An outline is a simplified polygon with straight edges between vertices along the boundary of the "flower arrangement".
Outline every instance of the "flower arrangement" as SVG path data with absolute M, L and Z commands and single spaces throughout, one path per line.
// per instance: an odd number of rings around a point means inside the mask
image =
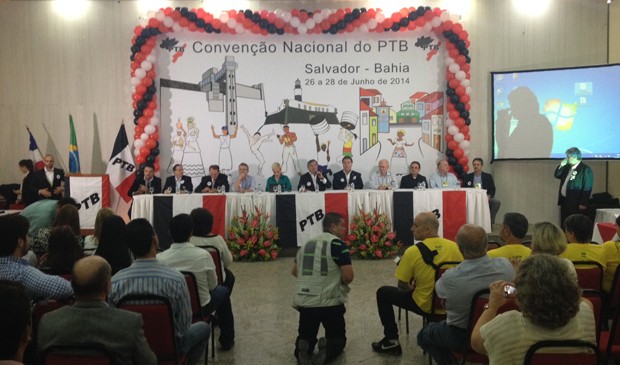
M 389 218 L 386 213 L 380 213 L 376 208 L 370 213 L 364 212 L 361 208 L 358 213 L 354 216 L 350 225 L 350 233 L 345 242 L 349 248 L 351 256 L 366 259 L 379 259 L 393 257 L 402 245 L 401 241 L 396 241 L 396 233 L 391 231 L 391 224 Z
M 279 254 L 280 248 L 277 244 L 279 238 L 278 229 L 269 222 L 269 214 L 262 212 L 256 207 L 249 213 L 243 208 L 242 215 L 233 217 L 228 232 L 228 236 L 227 243 L 235 261 L 269 261 L 277 258 Z

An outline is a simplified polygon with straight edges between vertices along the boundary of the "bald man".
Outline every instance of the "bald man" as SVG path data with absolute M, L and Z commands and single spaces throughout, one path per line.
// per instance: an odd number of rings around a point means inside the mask
M 423 315 L 430 313 L 435 276 L 435 267 L 442 262 L 453 261 L 462 261 L 463 257 L 455 242 L 439 237 L 438 233 L 439 222 L 436 216 L 431 212 L 422 212 L 415 217 L 412 228 L 414 239 L 418 242 L 407 249 L 398 265 L 395 275 L 398 281 L 398 286 L 384 286 L 379 288 L 376 294 L 378 311 L 384 330 L 384 338 L 380 341 L 372 343 L 373 351 L 398 355 L 402 355 L 402 349 L 399 342 L 398 329 L 395 319 L 393 308 L 395 306 Z
M 371 177 L 369 185 L 370 189 L 386 190 L 395 189 L 398 187 L 396 177 L 392 175 L 389 169 L 389 162 L 385 159 L 381 159 L 378 164 L 378 172 Z
M 111 269 L 106 260 L 99 256 L 89 256 L 76 262 L 73 269 L 73 279 L 71 283 L 77 300 L 73 306 L 66 306 L 44 315 L 39 325 L 38 350 L 40 354 L 52 346 L 73 344 L 74 342 L 99 344 L 107 350 L 114 364 L 157 364 L 157 359 L 154 353 L 150 349 L 143 332 L 143 321 L 140 314 L 109 307 L 105 300 L 111 288 Z

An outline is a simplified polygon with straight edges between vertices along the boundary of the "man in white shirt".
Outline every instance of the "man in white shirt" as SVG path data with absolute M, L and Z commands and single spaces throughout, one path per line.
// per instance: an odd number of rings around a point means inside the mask
M 437 163 L 437 173 L 431 175 L 429 179 L 430 187 L 442 189 L 460 187 L 460 184 L 458 180 L 455 175 L 449 172 L 449 165 L 447 159 L 440 159 Z
M 218 314 L 220 330 L 219 341 L 224 351 L 231 349 L 234 344 L 234 320 L 231 307 L 229 290 L 223 286 L 218 285 L 214 262 L 211 256 L 206 250 L 197 247 L 189 242 L 193 231 L 193 222 L 189 214 L 179 214 L 171 219 L 169 229 L 173 242 L 169 249 L 158 254 L 156 259 L 172 268 L 182 271 L 192 272 L 196 279 L 203 314 L 209 314 L 216 310 Z
M 63 197 L 64 189 L 62 185 L 64 178 L 64 170 L 54 167 L 54 156 L 48 153 L 44 158 L 45 168 L 34 173 L 37 179 L 38 193 L 42 199 L 51 199 L 58 200 Z
M 397 182 L 395 176 L 393 176 L 389 170 L 389 162 L 385 159 L 381 159 L 378 164 L 379 172 L 371 177 L 369 185 L 370 189 L 386 190 L 395 189 L 398 187 Z

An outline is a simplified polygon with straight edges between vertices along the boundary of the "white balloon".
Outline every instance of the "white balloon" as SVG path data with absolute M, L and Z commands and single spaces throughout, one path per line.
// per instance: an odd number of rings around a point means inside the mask
M 154 126 L 158 126 L 159 124 L 159 119 L 157 117 L 153 116 L 150 121 L 150 125 Z
M 464 150 L 468 148 L 469 148 L 470 144 L 470 142 L 466 140 L 464 140 L 459 143 L 459 147 Z
M 167 16 L 163 19 L 162 23 L 163 21 L 164 26 L 168 27 L 172 27 L 174 23 L 174 19 L 168 16 Z
M 471 155 L 470 154 L 470 149 L 469 148 L 462 150 L 464 151 L 464 155 L 467 156 Z
M 469 87 L 466 87 L 466 92 L 468 95 L 471 94 L 471 90 L 472 91 L 471 87 L 467 86 Z
M 134 150 L 134 156 L 139 156 L 140 154 L 140 150 L 141 149 L 137 148 L 135 149 Z M 140 139 L 139 139 L 135 141 L 141 141 L 143 143 L 145 142 Z
M 140 80 L 146 76 L 146 72 L 141 68 L 135 70 L 135 77 L 139 80 Z
M 383 22 L 385 19 L 385 15 L 381 12 L 377 13 L 376 12 L 375 19 L 375 20 L 379 23 Z
M 324 19 L 329 17 L 329 15 L 331 15 L 331 10 L 326 8 L 322 10 L 321 13 Z
M 149 139 L 149 135 L 145 133 L 142 133 L 140 137 L 141 140 L 145 141 Z
M 323 15 L 319 12 L 314 14 L 312 19 L 317 23 L 321 23 L 324 19 Z
M 136 140 L 135 139 L 133 144 L 135 149 L 138 150 L 139 150 L 139 148 L 143 147 L 145 143 L 143 140 L 139 139 Z
M 237 24 L 237 22 L 235 18 L 231 18 L 225 23 L 229 26 L 228 27 L 233 29 L 236 28 Z
M 463 141 L 464 139 L 464 135 L 461 133 L 456 133 L 454 136 L 454 140 L 459 143 Z
M 155 126 L 148 124 L 150 125 L 145 126 L 144 129 L 145 133 L 148 135 L 149 135 L 153 134 L 156 130 Z
M 441 11 L 441 14 L 439 18 L 440 18 L 441 22 L 444 22 L 448 20 L 450 15 L 449 14 L 447 11 L 443 11 L 442 13 Z
M 468 87 L 470 84 L 470 80 L 468 79 L 466 79 L 462 81 L 461 84 L 462 85 L 465 87 Z
M 439 27 L 441 24 L 441 19 L 439 17 L 435 17 L 431 22 L 432 27 L 435 28 Z
M 146 28 L 148 25 L 148 20 L 146 19 L 141 19 L 139 23 L 142 28 Z
M 235 32 L 238 34 L 241 34 L 245 33 L 246 30 L 244 26 L 240 24 L 237 24 L 235 28 Z
M 453 125 L 449 127 L 448 128 L 448 132 L 449 134 L 454 136 L 455 135 L 458 133 L 459 133 L 459 128 Z
M 450 127 L 454 125 L 454 121 L 453 120 L 448 118 L 447 120 L 446 118 L 445 125 L 446 127 Z
M 146 60 L 141 62 L 141 69 L 146 70 L 144 71 L 149 71 L 152 67 L 152 63 Z
M 290 21 L 292 17 L 291 13 L 287 11 L 282 14 L 282 20 L 284 20 L 286 22 L 290 22 Z
M 460 68 L 458 64 L 457 63 L 453 63 L 448 66 L 448 70 L 452 73 L 455 74 L 460 71 Z
M 466 77 L 466 73 L 463 71 L 458 71 L 455 75 L 456 79 L 460 81 L 464 80 Z
M 178 23 L 174 23 L 172 26 L 173 31 L 176 33 L 178 33 L 183 32 L 184 28 L 180 25 Z
M 422 28 L 423 31 L 427 32 L 431 30 L 432 28 L 432 24 L 427 22 Z
M 153 54 L 149 54 L 146 59 L 148 61 L 151 63 L 155 63 L 156 62 L 156 58 Z
M 155 18 L 160 21 L 163 21 L 165 17 L 165 15 L 163 11 L 157 11 L 155 14 Z
M 147 18 L 149 19 L 155 17 L 155 11 L 149 10 L 151 11 L 147 11 Z
M 307 30 L 306 26 L 302 24 L 301 23 L 298 27 L 297 25 L 297 29 L 300 34 L 306 34 Z
M 290 25 L 296 28 L 300 25 L 300 21 L 298 17 L 292 17 L 290 20 Z
M 130 83 L 134 86 L 138 86 L 136 85 L 140 84 L 140 79 L 136 77 L 132 77 Z M 136 71 L 137 73 L 137 70 Z
M 454 59 L 450 57 L 447 57 L 445 61 L 446 66 L 450 66 L 451 64 L 455 63 Z
M 220 15 L 219 18 L 223 23 L 227 23 L 227 22 L 229 19 L 229 14 L 227 12 L 223 11 Z
M 377 27 L 378 23 L 376 19 L 372 18 L 370 19 L 369 19 L 367 23 L 368 27 L 368 29 L 373 30 Z
M 277 8 L 274 10 L 274 14 L 279 18 L 281 18 L 281 17 L 284 12 L 281 8 Z
M 369 30 L 367 25 L 365 24 L 361 24 L 358 29 L 359 31 L 363 33 L 367 33 Z
M 309 29 L 313 29 L 316 25 L 316 23 L 314 19 L 309 17 L 305 23 L 306 28 Z

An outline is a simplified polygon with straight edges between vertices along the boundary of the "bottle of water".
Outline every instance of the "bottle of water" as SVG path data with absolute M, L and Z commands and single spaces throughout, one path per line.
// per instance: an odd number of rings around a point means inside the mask
M 262 188 L 260 183 L 258 183 L 255 190 L 256 193 L 259 194 L 262 192 Z
M 279 183 L 276 187 L 276 193 L 278 194 L 282 192 L 282 187 Z

